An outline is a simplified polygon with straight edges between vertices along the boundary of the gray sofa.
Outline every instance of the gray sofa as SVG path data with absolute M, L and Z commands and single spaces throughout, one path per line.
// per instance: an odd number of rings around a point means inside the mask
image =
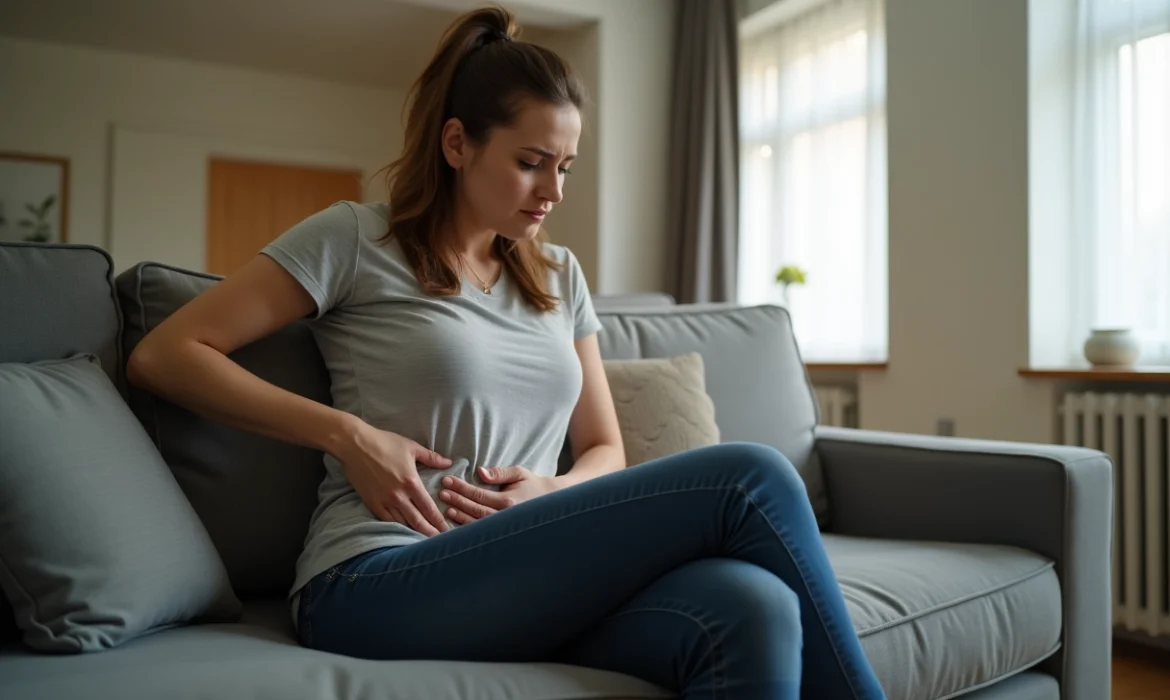
M 891 699 L 1101 700 L 1109 696 L 1111 464 L 1103 454 L 1081 449 L 818 428 L 815 402 L 784 310 L 774 307 L 692 306 L 628 300 L 597 301 L 605 328 L 600 341 L 606 358 L 658 357 L 698 350 L 705 358 L 708 385 L 723 439 L 769 443 L 784 452 L 800 470 L 825 533 L 824 538 L 864 647 Z M 0 653 L 0 696 L 9 700 L 61 698 L 274 698 L 471 700 L 670 697 L 663 690 L 621 675 L 548 663 L 371 662 L 306 650 L 296 644 L 285 596 L 322 472 L 319 454 L 216 425 L 127 386 L 123 361 L 143 334 L 217 278 L 147 262 L 114 277 L 111 259 L 100 249 L 82 245 L 0 244 L 0 363 L 24 363 L 86 352 L 95 354 L 160 451 L 209 534 L 243 607 L 238 620 L 182 625 L 137 638 L 109 650 L 76 654 L 42 654 L 14 641 L 10 608 L 0 610 L 10 626 Z M 310 397 L 328 401 L 328 378 L 307 327 L 299 323 L 237 352 L 234 359 L 263 377 Z

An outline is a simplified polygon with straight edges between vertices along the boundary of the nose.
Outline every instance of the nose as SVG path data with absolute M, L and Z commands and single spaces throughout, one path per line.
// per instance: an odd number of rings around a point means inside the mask
M 537 194 L 540 198 L 553 204 L 559 203 L 563 198 L 563 188 L 562 177 L 558 171 L 554 170 L 551 176 L 546 176 L 541 178 L 538 188 Z

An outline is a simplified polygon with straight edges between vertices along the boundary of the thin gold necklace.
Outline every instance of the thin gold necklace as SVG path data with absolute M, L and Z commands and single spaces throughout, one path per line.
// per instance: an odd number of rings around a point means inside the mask
M 491 286 L 479 276 L 477 272 L 467 262 L 462 253 L 459 253 L 464 268 L 471 272 L 472 274 L 482 286 L 483 292 L 488 295 L 492 295 Z

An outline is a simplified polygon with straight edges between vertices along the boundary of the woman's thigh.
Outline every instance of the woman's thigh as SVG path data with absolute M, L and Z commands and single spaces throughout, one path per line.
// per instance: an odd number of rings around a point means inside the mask
M 738 548 L 772 571 L 784 558 L 792 568 L 791 543 L 781 544 L 776 528 L 763 524 L 756 499 L 765 498 L 785 520 L 784 531 L 817 531 L 802 483 L 791 466 L 776 450 L 755 445 L 727 444 L 694 450 L 625 470 L 533 500 L 412 545 L 370 553 L 317 577 L 304 593 L 302 629 L 307 646 L 365 658 L 417 658 L 516 661 L 545 659 L 605 618 L 663 575 L 694 560 L 724 556 Z M 742 529 L 756 530 L 745 538 Z

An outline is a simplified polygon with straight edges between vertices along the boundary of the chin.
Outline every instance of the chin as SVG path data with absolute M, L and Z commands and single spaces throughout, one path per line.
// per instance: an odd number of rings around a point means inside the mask
M 533 223 L 526 226 L 509 228 L 500 228 L 496 233 L 506 239 L 519 242 L 535 239 L 539 235 L 541 228 L 541 223 Z

